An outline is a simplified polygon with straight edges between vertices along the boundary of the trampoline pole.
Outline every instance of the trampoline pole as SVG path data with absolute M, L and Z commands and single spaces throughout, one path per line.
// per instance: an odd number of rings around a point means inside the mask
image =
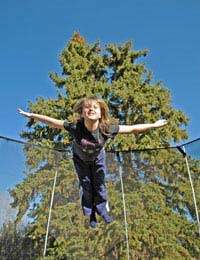
M 43 254 L 43 260 L 45 260 L 46 254 L 47 245 L 48 237 L 50 222 L 52 209 L 54 197 L 56 183 L 58 171 L 58 160 L 55 161 L 57 161 L 56 164 L 56 169 L 55 173 L 53 186 L 51 198 L 49 210 L 49 214 L 48 219 L 46 232 L 45 241 L 44 249 Z
M 122 172 L 123 174 L 122 165 L 122 158 L 120 153 L 117 153 L 117 155 L 119 163 L 119 171 L 121 184 L 122 198 L 123 202 L 124 218 L 125 227 L 126 243 L 126 248 L 127 256 L 127 260 L 130 260 L 129 243 L 128 232 L 128 227 L 126 211 L 125 195 L 124 190 L 123 179 Z
M 186 155 L 185 156 L 185 160 L 187 169 L 190 182 L 191 186 L 192 192 L 194 203 L 196 215 L 198 226 L 199 234 L 200 236 L 200 224 L 198 211 L 197 206 L 195 193 L 193 183 L 192 181 L 190 169 L 188 161 L 187 156 L 184 145 L 183 148 L 183 149 Z

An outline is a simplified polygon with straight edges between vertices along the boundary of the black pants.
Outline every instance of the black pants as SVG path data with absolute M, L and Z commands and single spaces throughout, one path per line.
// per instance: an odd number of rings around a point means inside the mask
M 93 210 L 97 211 L 100 215 L 103 215 L 106 211 L 107 196 L 105 184 L 104 178 L 105 179 L 106 166 L 105 157 L 105 151 L 103 148 L 96 160 L 91 162 L 86 162 L 80 159 L 77 155 L 73 154 L 73 160 L 76 171 L 77 172 L 81 187 L 82 187 L 83 194 L 82 199 L 82 204 L 83 214 L 86 215 L 91 215 L 92 211 Z

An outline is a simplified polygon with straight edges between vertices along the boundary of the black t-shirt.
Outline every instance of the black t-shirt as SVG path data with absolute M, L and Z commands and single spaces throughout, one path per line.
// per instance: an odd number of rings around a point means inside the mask
M 107 140 L 115 137 L 119 130 L 119 125 L 112 125 L 106 126 L 105 130 L 105 134 L 101 132 L 100 128 L 98 128 L 94 131 L 90 131 L 85 127 L 83 118 L 76 123 L 70 123 L 66 121 L 64 121 L 64 128 L 69 132 L 73 139 L 73 146 L 72 144 L 73 153 L 83 160 L 86 161 L 93 161 L 96 159 L 104 145 Z

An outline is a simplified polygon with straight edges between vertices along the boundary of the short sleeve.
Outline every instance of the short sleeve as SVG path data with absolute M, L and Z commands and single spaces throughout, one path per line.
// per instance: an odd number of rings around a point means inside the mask
M 65 130 L 69 131 L 70 126 L 68 125 L 70 125 L 68 121 L 65 120 L 63 124 L 63 126 Z
M 111 134 L 112 139 L 113 138 L 118 134 L 119 130 L 119 125 L 115 124 L 111 125 L 110 125 L 106 127 L 106 134 L 107 132 L 110 136 Z
M 73 135 L 74 134 L 76 129 L 76 125 L 73 123 L 69 123 L 66 119 L 63 124 L 64 129 L 68 131 L 69 133 Z

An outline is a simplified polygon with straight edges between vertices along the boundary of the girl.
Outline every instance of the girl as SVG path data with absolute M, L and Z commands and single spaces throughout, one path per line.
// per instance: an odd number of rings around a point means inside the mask
M 157 122 L 150 124 L 124 125 L 110 124 L 108 118 L 109 108 L 103 100 L 96 98 L 81 98 L 74 107 L 73 112 L 74 114 L 79 116 L 75 123 L 71 123 L 65 120 L 60 120 L 43 115 L 26 112 L 18 108 L 18 112 L 22 115 L 45 123 L 53 127 L 67 130 L 73 136 L 72 152 L 74 165 L 79 179 L 83 194 L 82 197 L 82 204 L 83 214 L 86 216 L 90 216 L 90 226 L 94 228 L 98 225 L 97 224 L 95 212 L 102 216 L 106 223 L 111 223 L 112 219 L 109 215 L 106 207 L 107 201 L 107 195 L 104 180 L 106 168 L 104 144 L 109 138 L 113 138 L 118 134 L 126 134 L 143 132 L 150 129 L 162 127 L 167 124 L 167 120 L 158 120 Z

